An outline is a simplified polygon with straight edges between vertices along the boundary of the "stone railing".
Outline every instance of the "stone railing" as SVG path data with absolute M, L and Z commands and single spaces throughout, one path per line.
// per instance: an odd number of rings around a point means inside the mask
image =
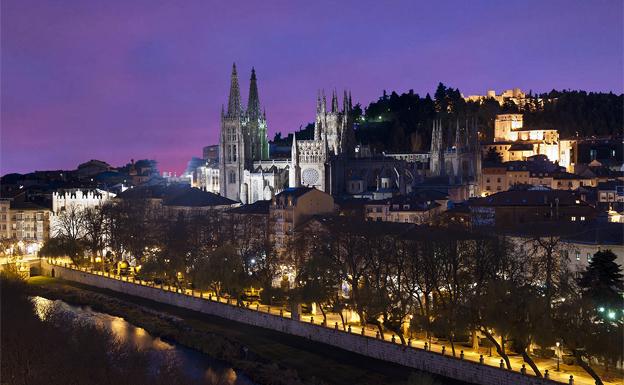
M 425 343 L 422 347 L 416 346 L 409 339 L 405 345 L 393 336 L 390 340 L 386 340 L 377 333 L 373 336 L 367 334 L 363 327 L 359 333 L 350 326 L 345 331 L 336 323 L 331 325 L 315 322 L 312 316 L 310 320 L 294 319 L 289 312 L 263 305 L 249 305 L 198 291 L 181 289 L 134 279 L 133 277 L 121 276 L 63 263 L 42 260 L 42 274 L 110 290 L 239 322 L 269 329 L 305 338 L 356 353 L 423 371 L 467 382 L 486 385 L 519 385 L 574 384 L 581 385 L 587 383 L 574 380 L 572 374 L 564 382 L 549 378 L 540 378 L 529 374 L 523 364 L 521 371 L 506 370 L 501 363 L 493 366 L 491 361 L 487 363 L 482 354 L 470 357 L 462 350 L 459 357 L 450 356 L 443 347 L 438 353 Z

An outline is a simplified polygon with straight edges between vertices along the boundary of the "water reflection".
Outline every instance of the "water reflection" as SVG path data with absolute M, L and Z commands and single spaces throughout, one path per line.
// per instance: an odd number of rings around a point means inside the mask
M 236 373 L 233 369 L 227 367 L 225 363 L 214 360 L 199 352 L 166 342 L 149 334 L 145 329 L 132 325 L 122 318 L 94 311 L 89 307 L 81 307 L 73 306 L 59 300 L 54 301 L 39 296 L 30 298 L 34 304 L 36 313 L 41 319 L 45 319 L 51 312 L 60 310 L 75 316 L 77 320 L 90 322 L 110 331 L 116 338 L 125 343 L 130 343 L 142 350 L 150 350 L 153 360 L 178 361 L 186 373 L 195 379 L 203 379 L 207 384 L 238 385 L 254 385 L 249 379 Z

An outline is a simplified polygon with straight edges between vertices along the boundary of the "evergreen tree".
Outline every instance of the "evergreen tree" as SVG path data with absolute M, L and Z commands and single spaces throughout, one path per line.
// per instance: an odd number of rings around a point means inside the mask
M 610 250 L 606 250 L 595 253 L 591 261 L 579 280 L 579 285 L 582 290 L 583 296 L 593 302 L 596 308 L 615 309 L 618 311 L 623 308 L 624 277 L 620 266 L 615 261 L 617 256 Z

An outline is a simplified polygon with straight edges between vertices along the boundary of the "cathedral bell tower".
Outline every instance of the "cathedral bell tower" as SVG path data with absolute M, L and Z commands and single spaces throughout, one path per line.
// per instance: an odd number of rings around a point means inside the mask
M 240 184 L 242 180 L 245 162 L 245 136 L 242 129 L 242 110 L 237 72 L 235 63 L 233 64 L 231 78 L 230 92 L 229 97 L 227 111 L 223 108 L 221 114 L 221 130 L 219 151 L 220 163 L 220 169 L 219 178 L 221 195 L 233 200 L 239 201 L 239 196 Z

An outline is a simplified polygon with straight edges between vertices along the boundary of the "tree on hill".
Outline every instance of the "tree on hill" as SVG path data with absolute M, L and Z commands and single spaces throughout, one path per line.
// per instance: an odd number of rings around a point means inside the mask
M 491 163 L 502 163 L 502 157 L 500 153 L 498 153 L 494 147 L 491 147 L 486 154 L 486 155 L 483 160 L 486 162 Z
M 624 290 L 624 278 L 621 267 L 615 261 L 617 257 L 611 250 L 605 250 L 595 253 L 587 268 L 582 274 L 579 282 L 583 295 L 594 303 L 597 309 L 605 309 L 600 312 L 605 314 L 609 318 L 612 310 L 617 309 L 616 312 L 622 308 L 623 301 L 622 294 Z

